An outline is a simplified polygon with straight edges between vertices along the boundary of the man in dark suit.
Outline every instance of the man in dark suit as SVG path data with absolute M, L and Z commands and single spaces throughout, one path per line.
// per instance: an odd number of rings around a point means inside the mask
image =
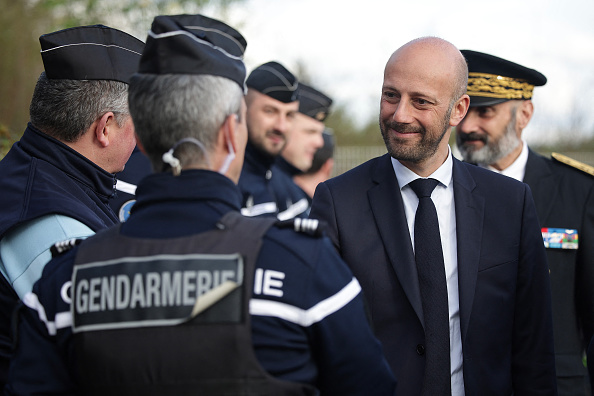
M 385 67 L 380 106 L 380 126 L 389 154 L 371 160 L 342 175 L 318 185 L 313 201 L 311 217 L 325 220 L 334 243 L 361 283 L 376 333 L 382 343 L 388 360 L 399 381 L 399 395 L 555 395 L 556 391 L 549 281 L 545 252 L 530 190 L 526 185 L 454 159 L 447 142 L 452 128 L 463 119 L 468 109 L 467 66 L 461 53 L 451 44 L 439 38 L 428 37 L 411 41 L 393 53 Z M 428 202 L 415 186 L 430 178 L 437 184 L 430 196 L 439 222 L 437 246 L 414 249 L 424 243 L 414 219 L 420 217 L 421 198 L 425 208 Z M 422 259 L 426 250 L 442 249 L 428 263 Z M 427 278 L 427 270 L 433 263 L 442 267 Z M 443 294 L 435 296 L 428 283 L 436 284 Z M 445 341 L 435 341 L 445 332 Z
M 521 137 L 522 132 L 531 119 L 534 109 L 532 98 L 533 86 L 542 86 L 547 82 L 546 77 L 537 71 L 491 55 L 469 50 L 461 50 L 468 62 L 469 70 L 468 93 L 471 99 L 470 108 L 465 118 L 457 127 L 457 145 L 465 160 L 529 184 L 532 191 L 546 249 L 550 272 L 558 395 L 590 395 L 586 369 L 581 360 L 594 330 L 594 179 L 594 168 L 572 161 L 566 157 L 554 154 L 552 159 L 546 158 L 532 151 Z

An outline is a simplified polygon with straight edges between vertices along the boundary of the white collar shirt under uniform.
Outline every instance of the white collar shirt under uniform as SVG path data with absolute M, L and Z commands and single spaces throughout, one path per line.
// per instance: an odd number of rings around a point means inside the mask
M 435 205 L 437 211 L 445 268 L 448 295 L 451 375 L 451 383 L 452 395 L 463 396 L 464 392 L 462 343 L 461 339 L 459 302 L 457 255 L 456 226 L 453 184 L 453 163 L 451 150 L 449 150 L 448 156 L 445 162 L 429 177 L 440 181 L 432 192 L 431 198 Z M 393 167 L 398 181 L 404 205 L 405 212 L 412 244 L 414 250 L 414 221 L 419 200 L 416 194 L 408 184 L 420 177 L 393 158 L 391 158 Z
M 529 151 L 528 146 L 524 140 L 522 140 L 522 150 L 520 154 L 516 160 L 509 166 L 501 171 L 491 166 L 479 165 L 479 166 L 512 178 L 522 182 L 524 178 Z

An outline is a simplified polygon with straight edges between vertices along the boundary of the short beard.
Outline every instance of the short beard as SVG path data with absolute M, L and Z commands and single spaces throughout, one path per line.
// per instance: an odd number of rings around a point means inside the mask
M 427 133 L 426 128 L 421 126 L 415 127 L 408 124 L 399 123 L 391 121 L 384 122 L 380 119 L 380 128 L 385 145 L 390 156 L 400 161 L 415 163 L 420 163 L 434 155 L 437 151 L 442 140 L 450 127 L 449 122 L 452 109 L 451 105 L 439 126 L 441 132 L 437 137 Z M 391 129 L 401 132 L 414 132 L 422 134 L 421 141 L 413 147 L 409 147 L 401 144 L 402 140 L 392 135 L 387 131 Z
M 491 165 L 501 160 L 510 154 L 521 144 L 521 140 L 517 137 L 515 129 L 516 117 L 516 108 L 511 113 L 511 118 L 505 128 L 505 131 L 499 140 L 493 140 L 488 136 L 472 132 L 464 136 L 461 134 L 457 134 L 456 139 L 458 148 L 465 161 L 476 164 L 487 165 Z M 485 145 L 481 148 L 473 151 L 472 146 L 465 146 L 464 142 L 470 138 L 482 140 Z

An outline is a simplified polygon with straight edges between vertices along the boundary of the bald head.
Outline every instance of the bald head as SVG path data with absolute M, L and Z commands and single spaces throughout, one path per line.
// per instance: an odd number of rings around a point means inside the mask
M 459 50 L 447 41 L 433 37 L 424 37 L 407 43 L 392 54 L 385 67 L 380 106 L 380 128 L 390 155 L 420 176 L 428 176 L 444 162 L 449 154 L 448 142 L 452 127 L 457 125 L 464 117 L 468 109 L 469 99 L 466 93 L 467 69 L 466 63 Z
M 445 78 L 451 85 L 451 100 L 452 104 L 463 95 L 466 93 L 468 77 L 468 67 L 463 55 L 454 45 L 447 41 L 437 37 L 422 37 L 413 40 L 403 45 L 392 54 L 386 65 L 385 74 L 392 63 L 406 61 L 414 68 L 433 77 Z

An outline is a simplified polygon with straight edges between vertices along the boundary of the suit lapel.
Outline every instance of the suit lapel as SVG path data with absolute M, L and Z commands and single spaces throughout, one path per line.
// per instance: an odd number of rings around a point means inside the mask
M 368 192 L 369 203 L 389 260 L 403 289 L 421 322 L 424 325 L 421 299 L 416 266 L 402 200 L 398 184 L 391 163 L 390 157 L 387 153 L 377 161 L 375 167 L 372 171 L 372 178 L 376 184 Z
M 473 178 L 465 167 L 470 166 L 454 159 L 453 173 L 456 228 L 458 276 L 461 332 L 463 341 L 466 336 L 473 303 L 478 271 L 478 264 L 480 259 L 484 213 L 484 197 L 472 193 L 476 185 Z
M 553 173 L 545 160 L 530 149 L 525 171 L 524 182 L 529 185 L 534 199 L 537 212 L 542 227 L 544 225 L 551 211 L 557 195 L 559 191 L 557 187 L 559 181 L 559 177 Z

